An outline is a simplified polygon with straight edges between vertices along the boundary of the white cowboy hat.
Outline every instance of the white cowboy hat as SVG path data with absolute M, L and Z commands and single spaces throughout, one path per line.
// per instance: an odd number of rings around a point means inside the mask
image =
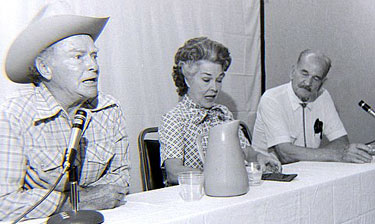
M 84 34 L 90 35 L 95 42 L 108 20 L 110 17 L 102 18 L 90 17 L 74 15 L 56 15 L 31 23 L 26 29 L 21 32 L 9 48 L 6 58 L 5 65 L 5 73 L 11 81 L 18 83 L 30 83 L 30 73 L 34 66 L 34 62 L 35 58 L 38 54 L 49 46 L 67 37 L 75 35 Z

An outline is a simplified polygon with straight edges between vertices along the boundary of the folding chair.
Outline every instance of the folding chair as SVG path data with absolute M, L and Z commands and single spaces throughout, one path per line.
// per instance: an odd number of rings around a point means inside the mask
M 146 191 L 165 187 L 164 178 L 164 173 L 163 168 L 160 167 L 160 148 L 159 150 L 160 145 L 159 140 L 145 139 L 147 134 L 154 133 L 158 133 L 158 127 L 151 127 L 145 129 L 141 131 L 138 137 L 138 146 L 140 158 L 140 167 L 142 179 L 143 190 Z

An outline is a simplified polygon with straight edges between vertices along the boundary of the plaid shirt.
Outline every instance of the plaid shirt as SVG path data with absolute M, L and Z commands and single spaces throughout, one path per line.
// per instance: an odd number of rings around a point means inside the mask
M 20 215 L 45 195 L 49 188 L 55 181 L 62 170 L 62 163 L 67 145 L 70 137 L 72 121 L 45 86 L 42 83 L 39 87 L 31 88 L 22 91 L 18 97 L 14 97 L 0 106 L 0 220 L 10 220 Z M 123 115 L 118 103 L 111 97 L 100 93 L 97 99 L 83 106 L 89 114 L 80 144 L 79 157 L 83 161 L 80 163 L 81 169 L 79 183 L 81 187 L 93 186 L 101 184 L 115 184 L 123 187 L 124 194 L 128 191 L 129 179 L 128 142 Z M 53 191 L 49 197 L 25 218 L 33 218 L 45 217 L 54 213 L 64 194 L 57 191 Z M 64 186 L 67 181 L 66 174 L 60 186 Z
M 175 158 L 182 160 L 184 166 L 195 168 L 203 168 L 196 142 L 199 135 L 203 135 L 202 142 L 203 153 L 205 154 L 208 142 L 208 132 L 211 127 L 233 120 L 233 116 L 227 107 L 216 103 L 212 108 L 206 109 L 201 107 L 192 101 L 189 97 L 185 95 L 175 108 L 170 111 L 162 117 L 161 127 L 159 128 L 159 132 L 161 160 L 162 165 L 166 159 Z M 240 142 L 243 149 L 250 145 L 243 133 L 239 131 Z

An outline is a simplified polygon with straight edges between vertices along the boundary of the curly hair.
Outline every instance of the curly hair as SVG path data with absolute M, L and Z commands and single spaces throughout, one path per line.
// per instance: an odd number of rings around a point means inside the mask
M 193 38 L 185 42 L 183 46 L 179 48 L 175 56 L 175 64 L 173 67 L 173 71 L 172 76 L 176 86 L 179 96 L 182 96 L 186 94 L 188 90 L 188 86 L 185 82 L 185 76 L 183 73 L 181 64 L 184 62 L 188 64 L 192 64 L 198 61 L 203 60 L 207 60 L 212 62 L 217 63 L 222 65 L 224 71 L 227 71 L 231 63 L 231 57 L 229 51 L 225 46 L 218 42 L 210 40 L 206 37 L 196 37 L 198 38 Z

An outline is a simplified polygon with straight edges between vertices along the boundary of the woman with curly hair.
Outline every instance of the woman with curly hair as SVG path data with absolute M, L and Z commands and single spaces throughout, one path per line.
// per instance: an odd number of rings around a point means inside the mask
M 210 128 L 234 119 L 232 114 L 226 106 L 215 103 L 218 95 L 221 89 L 225 74 L 231 63 L 231 57 L 227 48 L 220 43 L 211 40 L 206 37 L 197 37 L 189 40 L 181 47 L 180 47 L 175 55 L 175 63 L 172 76 L 176 86 L 178 93 L 182 98 L 175 108 L 163 115 L 161 125 L 159 129 L 161 161 L 165 166 L 169 184 L 176 184 L 178 173 L 191 170 L 203 170 L 203 165 L 198 148 L 196 143 L 198 136 L 202 135 L 202 146 L 204 155 L 207 148 L 208 132 Z M 264 167 L 268 165 L 274 169 L 281 169 L 279 161 L 260 153 L 255 152 L 242 132 L 239 132 L 240 142 L 247 161 L 259 161 Z

